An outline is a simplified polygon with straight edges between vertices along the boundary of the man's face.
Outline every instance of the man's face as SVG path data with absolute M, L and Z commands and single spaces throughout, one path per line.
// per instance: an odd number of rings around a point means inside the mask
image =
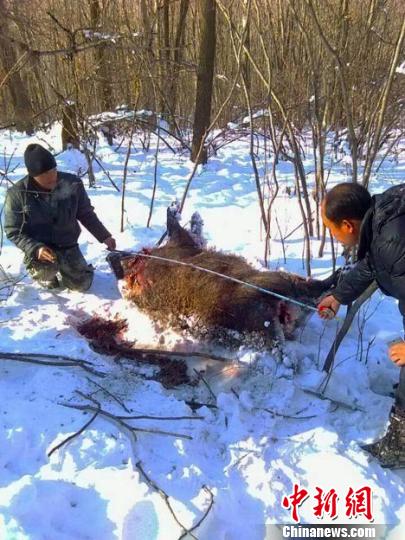
M 35 181 L 41 186 L 46 189 L 52 189 L 56 186 L 57 180 L 57 169 L 55 168 L 39 175 L 34 177 Z
M 343 220 L 339 225 L 330 220 L 326 217 L 325 212 L 324 203 L 322 203 L 321 208 L 321 213 L 323 222 L 326 228 L 330 230 L 332 236 L 339 242 L 345 246 L 349 247 L 353 247 L 358 243 L 360 235 L 360 228 L 361 222 L 358 220 Z

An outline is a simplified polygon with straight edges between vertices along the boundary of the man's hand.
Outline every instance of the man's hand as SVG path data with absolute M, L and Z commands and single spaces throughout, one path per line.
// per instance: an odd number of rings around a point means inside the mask
M 322 299 L 322 300 L 317 307 L 319 316 L 323 319 L 333 319 L 336 315 L 340 307 L 340 303 L 331 295 L 329 295 Z
M 405 366 L 405 342 L 402 341 L 394 344 L 389 347 L 389 356 L 392 361 L 399 367 Z
M 38 261 L 43 262 L 55 263 L 57 260 L 56 254 L 53 250 L 46 246 L 41 246 L 37 251 L 36 258 L 37 256 Z
M 116 249 L 116 242 L 114 238 L 112 237 L 108 237 L 104 242 L 104 243 L 109 251 L 112 251 Z

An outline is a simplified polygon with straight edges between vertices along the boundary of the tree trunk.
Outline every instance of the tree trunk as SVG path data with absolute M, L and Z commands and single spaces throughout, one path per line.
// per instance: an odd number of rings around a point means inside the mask
M 196 103 L 195 110 L 193 136 L 191 158 L 192 162 L 207 163 L 207 151 L 204 147 L 204 143 L 206 135 L 206 131 L 210 124 L 211 106 L 213 90 L 213 84 L 214 68 L 216 45 L 216 4 L 215 0 L 201 0 L 201 33 L 199 57 L 199 63 L 197 73 Z
M 94 49 L 96 63 L 95 72 L 98 79 L 98 92 L 100 99 L 101 111 L 99 112 L 111 111 L 114 107 L 112 88 L 110 80 L 111 76 L 108 61 L 108 50 L 106 45 L 100 45 Z M 100 26 L 101 20 L 101 7 L 98 0 L 90 0 L 90 9 L 91 27 L 95 30 Z M 104 133 L 110 146 L 113 146 L 113 125 L 107 122 L 104 126 Z
M 183 57 L 183 52 L 184 40 L 186 25 L 186 19 L 189 8 L 189 0 L 181 0 L 180 5 L 179 19 L 177 26 L 174 45 L 173 66 L 169 74 L 169 90 L 167 98 L 171 115 L 170 122 L 170 127 L 173 132 L 177 129 L 177 123 L 175 117 L 176 113 L 178 90 L 179 83 L 180 63 Z
M 71 147 L 79 149 L 80 145 L 80 141 L 78 125 L 77 112 L 76 104 L 72 102 L 66 102 L 63 107 L 62 128 L 62 143 L 63 151 Z
M 0 72 L 0 80 L 7 78 L 7 83 L 13 107 L 14 119 L 15 125 L 18 131 L 25 131 L 29 134 L 33 134 L 33 127 L 31 119 L 33 114 L 31 102 L 25 82 L 22 77 L 19 65 L 22 57 L 22 52 L 16 44 L 10 40 L 2 39 L 0 47 L 0 63 L 3 69 Z M 0 26 L 1 30 L 5 35 L 12 34 L 12 30 L 10 21 L 7 16 L 7 8 L 5 0 L 0 0 L 0 13 L 2 13 L 2 20 Z

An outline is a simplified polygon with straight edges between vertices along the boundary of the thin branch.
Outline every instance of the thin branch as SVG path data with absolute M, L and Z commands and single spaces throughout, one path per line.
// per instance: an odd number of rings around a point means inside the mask
M 192 420 L 203 420 L 206 418 L 202 416 L 163 416 L 143 415 L 121 416 L 117 415 L 116 417 L 120 419 L 136 419 L 134 420 L 146 419 L 162 421 L 171 421 Z
M 203 358 L 207 360 L 213 360 L 225 363 L 228 363 L 233 361 L 232 359 L 208 353 L 193 351 L 188 352 L 180 351 L 158 349 L 138 348 L 132 348 L 130 350 L 143 355 L 154 354 L 164 356 L 171 356 L 183 358 L 190 358 L 192 357 Z
M 209 384 L 200 372 L 196 369 L 192 370 L 195 372 L 197 376 L 204 384 L 208 390 L 211 396 L 214 400 L 216 403 L 217 398 L 215 394 L 212 390 Z
M 78 431 L 73 434 L 69 436 L 60 443 L 53 448 L 47 453 L 48 457 L 51 457 L 52 454 L 70 441 L 84 432 L 96 418 L 98 415 L 100 410 L 100 406 L 98 408 L 88 422 L 81 427 Z
M 367 412 L 363 408 L 349 404 L 325 395 L 323 393 L 308 389 L 304 388 L 301 388 L 302 391 L 309 394 L 317 397 L 322 400 L 326 400 L 336 404 L 341 407 L 348 409 L 352 411 L 358 411 Z
M 203 488 L 207 491 L 210 496 L 210 501 L 206 510 L 203 515 L 193 527 L 187 531 L 182 534 L 179 538 L 179 540 L 181 540 L 187 536 L 187 534 L 190 534 L 198 528 L 200 527 L 200 526 L 207 517 L 211 510 L 213 506 L 214 502 L 214 496 L 212 492 L 208 487 L 204 485 Z
M 122 401 L 113 394 L 106 389 L 95 381 L 87 377 L 86 377 L 88 381 L 95 385 L 96 386 L 100 389 L 107 395 L 109 396 L 121 406 L 127 413 L 131 412 Z
M 165 431 L 161 430 L 144 428 L 134 427 L 122 420 L 122 417 L 120 417 L 102 409 L 101 408 L 98 412 L 99 415 L 110 419 L 115 421 L 125 428 L 131 431 L 136 432 L 140 432 L 166 436 L 171 436 L 176 438 L 180 438 L 190 440 L 194 439 L 189 435 L 178 433 Z M 96 412 L 97 408 L 90 405 L 85 405 L 64 403 L 60 403 L 62 406 L 78 410 Z M 86 396 L 80 393 L 80 394 L 89 399 L 89 396 Z
M 0 359 L 7 360 L 11 360 L 39 365 L 43 365 L 63 367 L 79 367 L 99 377 L 105 377 L 106 374 L 93 368 L 91 363 L 84 360 L 81 360 L 59 355 L 53 355 L 34 353 L 22 353 L 0 352 Z
M 155 481 L 150 478 L 145 471 L 142 465 L 141 461 L 135 462 L 135 466 L 149 487 L 156 491 L 160 495 L 164 501 L 170 512 L 173 518 L 178 525 L 182 529 L 182 534 L 181 538 L 188 534 L 195 540 L 199 540 L 179 521 L 174 511 L 170 502 L 168 494 L 161 488 L 157 485 Z

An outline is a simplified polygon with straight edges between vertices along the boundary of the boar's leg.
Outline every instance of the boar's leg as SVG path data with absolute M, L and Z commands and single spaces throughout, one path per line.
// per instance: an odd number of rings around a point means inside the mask
M 341 269 L 338 269 L 329 277 L 323 280 L 312 279 L 312 278 L 306 279 L 291 273 L 290 278 L 296 292 L 296 298 L 306 298 L 315 300 L 329 292 L 332 293 L 334 288 L 336 287 L 340 279 L 341 273 Z
M 177 245 L 182 247 L 186 247 L 193 248 L 201 252 L 201 246 L 196 242 L 191 233 L 182 227 L 179 222 L 177 218 L 177 213 L 173 211 L 173 207 L 169 206 L 167 210 L 167 230 L 169 238 L 168 245 Z
M 274 339 L 281 345 L 285 343 L 286 336 L 284 330 L 284 326 L 282 320 L 278 317 L 273 317 L 275 318 L 271 321 Z
M 338 284 L 342 276 L 342 269 L 340 268 L 334 272 L 327 278 L 321 281 L 325 290 L 322 292 L 326 292 L 336 287 Z

